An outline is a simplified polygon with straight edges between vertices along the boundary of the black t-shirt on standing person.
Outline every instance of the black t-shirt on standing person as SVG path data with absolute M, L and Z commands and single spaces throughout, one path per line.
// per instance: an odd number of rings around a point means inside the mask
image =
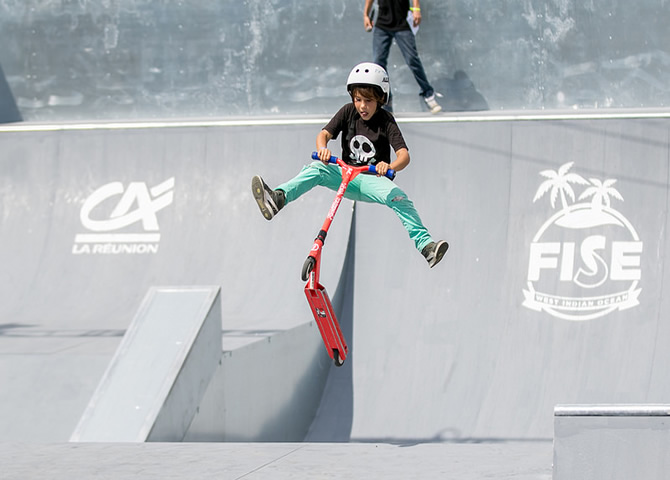
M 409 0 L 378 0 L 378 11 L 375 26 L 390 31 L 394 31 L 409 30 L 410 28 L 407 19 L 409 8 Z

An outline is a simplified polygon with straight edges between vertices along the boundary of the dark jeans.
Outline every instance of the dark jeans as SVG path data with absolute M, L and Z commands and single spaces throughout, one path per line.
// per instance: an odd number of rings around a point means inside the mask
M 428 81 L 421 61 L 419 57 L 414 34 L 410 30 L 396 31 L 387 31 L 381 28 L 375 27 L 373 31 L 373 52 L 374 62 L 388 70 L 387 63 L 389 53 L 394 37 L 406 63 L 412 72 L 421 90 L 419 95 L 426 97 L 433 95 L 434 90 Z M 391 104 L 391 95 L 389 95 L 389 104 Z

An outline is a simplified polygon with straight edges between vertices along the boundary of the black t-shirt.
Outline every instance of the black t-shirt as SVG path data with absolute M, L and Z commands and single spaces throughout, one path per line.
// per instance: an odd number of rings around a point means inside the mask
M 368 121 L 364 121 L 360 116 L 353 103 L 348 103 L 340 109 L 324 128 L 335 138 L 342 132 L 341 144 L 342 148 L 342 160 L 351 165 L 358 166 L 377 163 L 381 161 L 390 163 L 391 146 L 394 152 L 401 148 L 407 148 L 401 132 L 392 114 L 380 108 Z
M 385 30 L 394 31 L 409 30 L 410 28 L 407 19 L 409 8 L 409 0 L 378 0 L 378 11 L 375 26 Z

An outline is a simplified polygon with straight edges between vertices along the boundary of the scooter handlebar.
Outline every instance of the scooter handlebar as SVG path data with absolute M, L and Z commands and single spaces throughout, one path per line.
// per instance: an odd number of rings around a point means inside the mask
M 392 169 L 388 169 L 385 175 L 388 178 L 392 180 L 396 177 L 396 171 Z M 366 166 L 364 171 L 375 174 L 377 173 L 375 165 Z M 333 164 L 337 164 L 338 157 L 334 156 L 330 156 L 329 163 Z M 316 160 L 320 160 L 317 152 L 312 152 L 312 159 Z

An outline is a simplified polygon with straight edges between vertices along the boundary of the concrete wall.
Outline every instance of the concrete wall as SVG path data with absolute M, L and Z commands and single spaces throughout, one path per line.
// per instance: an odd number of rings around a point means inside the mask
M 667 376 L 670 354 L 662 342 L 670 335 L 669 301 L 663 293 L 667 274 L 670 125 L 667 115 L 651 118 L 643 112 L 619 118 L 569 118 L 423 117 L 399 118 L 413 161 L 395 180 L 413 200 L 433 236 L 449 240 L 451 249 L 442 263 L 430 271 L 392 212 L 372 204 L 357 204 L 352 280 L 347 283 L 352 322 L 349 369 L 337 369 L 328 380 L 327 404 L 347 407 L 340 409 L 319 408 L 315 416 L 322 425 L 332 425 L 335 410 L 346 429 L 336 438 L 360 440 L 404 440 L 552 438 L 553 406 L 560 403 L 669 403 Z M 155 284 L 214 284 L 222 286 L 223 331 L 245 333 L 294 329 L 311 319 L 298 272 L 334 195 L 317 189 L 290 206 L 269 224 L 259 215 L 249 192 L 248 178 L 259 172 L 273 185 L 290 177 L 308 160 L 316 133 L 325 119 L 291 125 L 198 125 L 153 129 L 125 126 L 87 130 L 27 131 L 6 127 L 0 133 L 0 192 L 2 200 L 0 292 L 13 292 L 0 302 L 0 378 L 3 384 L 1 430 L 6 439 L 29 438 L 49 440 L 68 438 L 148 286 Z M 102 233 L 88 228 L 99 224 L 82 221 L 81 210 L 99 188 L 120 181 L 127 192 L 132 181 L 135 201 L 150 205 L 172 189 L 173 201 L 153 215 L 112 233 L 147 235 L 143 244 L 158 244 L 157 252 L 113 253 L 117 242 L 93 252 L 93 243 L 77 242 L 77 235 Z M 325 249 L 323 282 L 331 292 L 340 277 L 349 230 L 345 211 L 341 209 Z M 305 367 L 291 376 L 297 390 L 311 369 L 291 354 L 277 363 Z M 111 220 L 118 201 L 90 210 L 87 220 Z M 317 427 L 310 433 L 323 439 L 332 429 Z M 53 379 L 42 383 L 39 398 L 30 395 L 42 377 Z M 317 331 L 313 332 L 314 349 L 321 347 Z M 266 361 L 253 361 L 256 370 Z
M 372 35 L 363 29 L 363 0 L 314 0 L 307 9 L 301 1 L 250 0 L 235 2 L 117 0 L 113 2 L 43 2 L 28 0 L 20 2 L 0 2 L 0 43 L 3 47 L 2 62 L 26 120 L 48 121 L 104 119 L 206 118 L 273 115 L 325 115 L 334 112 L 346 97 L 345 82 L 350 69 L 359 62 L 372 60 Z M 665 0 L 601 0 L 597 2 L 549 1 L 501 2 L 497 0 L 435 0 L 422 6 L 423 14 L 416 42 L 430 83 L 444 96 L 440 101 L 447 111 L 540 109 L 668 107 L 670 96 L 667 80 L 670 66 L 670 13 Z M 417 84 L 398 50 L 393 47 L 388 64 L 396 112 L 421 112 L 425 108 Z
M 469 123 L 402 124 L 413 161 L 395 180 L 408 192 L 433 236 L 449 240 L 451 247 L 442 263 L 429 271 L 393 215 L 373 206 L 361 205 L 357 212 L 356 295 L 354 304 L 353 363 L 353 439 L 387 439 L 552 438 L 553 406 L 560 403 L 664 403 L 670 400 L 670 386 L 664 373 L 670 364 L 670 351 L 663 345 L 670 332 L 670 304 L 665 291 L 670 251 L 668 228 L 670 121 L 666 118 L 608 119 L 569 118 Z M 561 174 L 565 191 L 540 188 Z M 369 288 L 384 292 L 384 301 L 369 297 Z M 614 188 L 604 198 L 589 188 Z M 380 238 L 386 248 L 370 248 Z

